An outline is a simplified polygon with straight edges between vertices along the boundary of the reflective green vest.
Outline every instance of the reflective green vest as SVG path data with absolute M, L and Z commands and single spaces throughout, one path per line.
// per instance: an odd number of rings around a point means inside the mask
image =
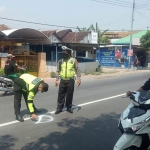
M 26 82 L 26 86 L 28 90 L 29 91 L 33 89 L 36 85 L 38 83 L 42 80 L 43 79 L 41 79 L 29 74 L 24 74 L 19 77 L 24 80 Z
M 26 82 L 26 86 L 27 90 L 23 89 L 22 90 L 26 92 L 28 91 L 29 92 L 27 98 L 27 106 L 30 112 L 30 113 L 34 113 L 35 109 L 34 108 L 33 100 L 35 96 L 36 93 L 33 91 L 31 90 L 41 81 L 43 80 L 41 79 L 29 74 L 24 74 L 19 77 L 24 80 Z
M 70 78 L 74 76 L 76 72 L 75 69 L 75 59 L 73 58 L 71 58 L 66 62 L 62 59 L 61 67 L 60 76 L 63 78 Z

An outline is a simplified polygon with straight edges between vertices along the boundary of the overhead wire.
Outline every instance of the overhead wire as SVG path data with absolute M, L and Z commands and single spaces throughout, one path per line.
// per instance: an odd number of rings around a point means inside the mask
M 126 7 L 132 8 L 132 5 L 122 4 L 112 2 L 108 1 L 109 2 L 98 0 L 90 0 L 92 1 L 104 3 L 114 5 Z
M 118 1 L 120 2 L 116 1 L 118 2 L 110 0 L 105 1 L 101 0 L 90 0 L 93 1 L 101 3 L 104 3 L 112 5 L 120 6 L 125 7 L 132 8 L 133 4 L 134 3 L 131 3 L 123 1 Z M 144 3 L 146 4 L 140 3 L 136 3 L 136 7 L 140 9 L 147 10 L 150 8 L 150 7 L 147 6 L 150 4 L 150 3 Z
M 71 27 L 63 26 L 55 25 L 47 24 L 43 23 L 33 22 L 26 21 L 13 19 L 0 17 L 0 19 L 4 19 L 5 20 L 18 22 L 25 23 L 33 24 L 38 25 L 47 26 L 60 27 L 63 28 L 61 27 L 65 28 L 78 29 L 75 27 Z M 119 5 L 120 6 L 132 8 L 132 6 L 133 4 L 129 2 L 126 2 L 121 0 L 118 2 L 110 0 L 107 0 L 107 3 L 106 1 L 98 0 L 90 0 L 92 1 L 104 3 L 113 5 L 117 5 L 118 6 Z M 138 3 L 138 5 L 136 2 L 136 8 L 138 9 L 141 7 L 139 6 L 143 6 L 146 4 L 141 3 L 143 4 Z M 114 22 L 112 22 L 112 24 L 115 23 L 120 22 L 118 21 Z M 149 5 L 150 3 L 146 3 Z
M 53 25 L 41 23 L 33 22 L 26 21 L 13 19 L 0 17 L 0 19 L 4 19 L 7 20 L 20 22 L 24 23 L 28 23 L 40 25 L 52 26 L 59 27 L 69 28 L 76 29 L 76 27 L 69 27 L 65 26 Z

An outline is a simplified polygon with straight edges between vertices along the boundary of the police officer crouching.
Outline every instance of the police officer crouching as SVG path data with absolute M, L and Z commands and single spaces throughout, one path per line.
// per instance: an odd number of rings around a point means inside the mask
M 16 119 L 17 120 L 21 122 L 25 121 L 24 120 L 20 115 L 21 101 L 22 94 L 24 96 L 25 102 L 28 109 L 30 113 L 33 120 L 35 119 L 36 121 L 37 117 L 36 113 L 38 113 L 39 112 L 34 105 L 33 100 L 38 91 L 43 93 L 48 91 L 48 87 L 49 87 L 47 83 L 46 83 L 41 79 L 29 74 L 24 74 L 20 76 L 16 78 L 15 77 L 14 84 L 14 107 L 15 111 Z
M 62 46 L 63 52 L 62 50 L 63 58 L 64 59 L 59 60 L 57 65 L 56 80 L 55 84 L 57 87 L 59 83 L 58 99 L 57 100 L 57 108 L 55 112 L 55 114 L 58 114 L 63 111 L 62 110 L 64 106 L 64 102 L 65 104 L 68 112 L 73 113 L 72 106 L 73 95 L 74 91 L 75 75 L 77 75 L 77 85 L 79 86 L 81 83 L 81 78 L 80 80 L 81 75 L 80 70 L 78 66 L 78 63 L 76 59 L 70 56 L 71 51 L 70 50 L 70 49 L 65 46 Z M 59 82 L 59 76 L 60 78 L 60 85 Z M 66 98 L 66 103 L 65 101 Z

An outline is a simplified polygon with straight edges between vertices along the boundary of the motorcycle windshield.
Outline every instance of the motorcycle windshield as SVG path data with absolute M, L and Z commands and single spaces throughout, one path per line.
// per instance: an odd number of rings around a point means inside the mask
M 143 91 L 141 92 L 140 93 L 139 98 L 139 102 L 140 104 L 144 104 L 146 101 L 150 99 L 150 91 Z
M 146 113 L 148 111 L 143 109 L 142 109 L 138 107 L 135 106 L 131 108 L 130 107 L 130 111 L 128 115 L 128 119 L 131 119 L 142 115 Z

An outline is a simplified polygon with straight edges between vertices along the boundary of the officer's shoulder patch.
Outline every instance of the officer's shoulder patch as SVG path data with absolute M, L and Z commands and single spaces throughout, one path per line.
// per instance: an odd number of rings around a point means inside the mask
M 35 85 L 36 84 L 42 79 L 38 78 L 35 78 L 37 79 L 34 79 L 31 83 Z

